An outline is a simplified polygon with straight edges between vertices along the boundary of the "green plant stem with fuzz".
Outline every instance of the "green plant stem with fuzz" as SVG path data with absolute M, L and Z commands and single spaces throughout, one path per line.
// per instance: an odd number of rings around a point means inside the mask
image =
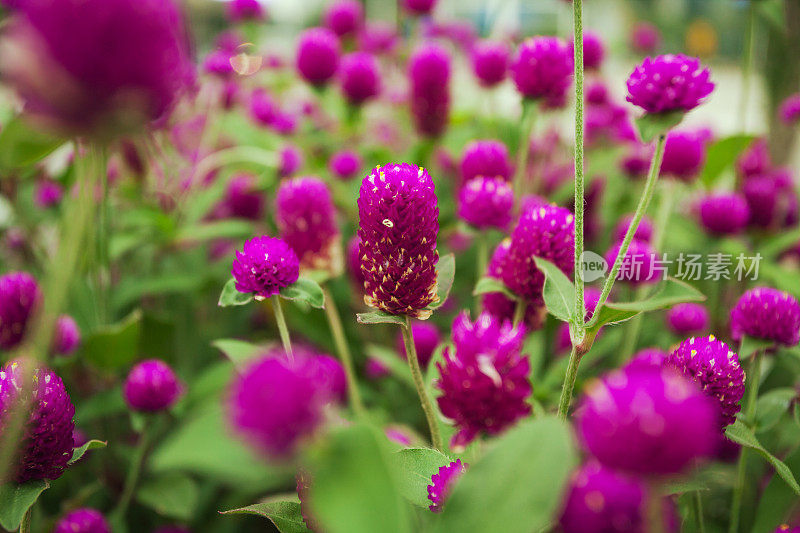
M 703 513 L 702 496 L 700 491 L 696 490 L 693 494 L 693 503 L 695 514 L 697 521 L 698 533 L 705 533 L 705 526 L 704 522 Z
M 570 407 L 577 375 L 579 364 L 582 357 L 588 350 L 584 344 L 574 344 L 572 347 L 559 401 L 558 412 L 558 416 L 563 420 L 567 419 Z
M 406 315 L 404 324 L 400 325 L 406 351 L 406 356 L 412 375 L 413 380 L 428 424 L 431 436 L 431 441 L 434 448 L 440 451 L 445 451 L 436 415 L 435 409 L 426 388 L 419 362 L 414 342 L 410 318 Z
M 517 150 L 516 168 L 514 176 L 513 185 L 514 196 L 516 205 L 520 205 L 524 182 L 527 175 L 527 170 L 528 158 L 530 150 L 530 139 L 533 129 L 535 120 L 535 107 L 537 104 L 536 100 L 523 99 L 522 104 L 522 115 L 520 120 L 519 139 Z
M 522 322 L 525 316 L 527 308 L 527 303 L 524 299 L 520 298 L 516 302 L 513 318 L 513 324 L 514 328 L 518 327 Z
M 123 522 L 131 501 L 143 467 L 144 461 L 150 441 L 151 424 L 151 420 L 145 418 L 145 423 L 140 435 L 128 473 L 126 478 L 121 497 L 117 505 L 111 514 L 112 522 L 117 523 Z
M 581 262 L 584 248 L 584 101 L 583 31 L 582 22 L 582 0 L 573 0 L 575 104 L 575 138 L 574 161 L 575 176 L 574 183 L 575 242 L 574 265 L 575 309 L 574 315 L 577 319 L 574 325 L 575 333 L 574 344 L 579 344 L 583 341 L 585 308 L 584 297 L 584 285 Z
M 754 429 L 755 423 L 756 409 L 760 379 L 762 350 L 758 350 L 753 356 L 746 374 L 748 385 L 746 401 L 744 405 L 743 418 L 744 423 Z M 737 477 L 733 492 L 730 514 L 729 533 L 738 533 L 739 525 L 744 488 L 746 481 L 746 467 L 748 451 L 748 447 L 742 446 L 737 464 Z
M 279 295 L 275 295 L 270 298 L 274 312 L 277 325 L 282 345 L 290 361 L 293 361 L 293 353 L 288 329 Z
M 365 414 L 365 410 L 358 387 L 352 356 L 346 338 L 339 313 L 334 300 L 327 285 L 323 283 L 322 288 L 325 300 L 325 304 L 324 308 L 329 325 L 338 353 L 339 357 L 343 364 L 348 385 L 348 391 L 351 405 L 356 415 L 360 417 Z

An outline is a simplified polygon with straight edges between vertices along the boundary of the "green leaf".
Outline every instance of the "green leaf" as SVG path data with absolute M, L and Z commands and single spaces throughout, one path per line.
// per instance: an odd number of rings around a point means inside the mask
M 738 353 L 740 360 L 752 357 L 756 352 L 761 351 L 774 346 L 774 341 L 765 339 L 760 339 L 747 336 L 743 336 L 740 342 L 740 345 Z
M 640 311 L 626 310 L 616 309 L 607 303 L 600 308 L 600 310 L 595 312 L 592 319 L 597 321 L 589 328 L 588 327 L 587 333 L 595 333 L 599 331 L 599 329 L 605 325 L 615 325 L 626 321 L 634 317 L 640 313 Z
M 218 301 L 218 306 L 223 307 L 244 305 L 250 303 L 254 298 L 253 294 L 239 292 L 235 286 L 235 279 L 231 278 L 224 286 Z
M 645 299 L 633 302 L 623 302 L 607 303 L 606 305 L 618 310 L 623 310 L 643 312 L 658 310 L 680 303 L 704 301 L 705 297 L 702 293 L 690 285 L 682 281 L 672 278 L 667 278 L 667 280 L 659 286 L 657 291 L 652 296 Z
M 496 440 L 486 454 L 470 467 L 456 483 L 435 530 L 442 533 L 483 533 L 489 531 L 508 533 L 526 533 L 543 530 L 556 520 L 570 474 L 577 463 L 577 455 L 569 425 L 553 416 L 546 416 L 538 419 L 525 421 Z
M 23 484 L 7 483 L 0 486 L 0 526 L 9 531 L 16 531 L 19 527 L 23 517 L 27 511 L 36 501 L 43 491 L 49 488 L 49 482 L 45 480 L 36 480 L 27 482 Z
M 308 278 L 300 277 L 296 282 L 280 290 L 280 296 L 285 299 L 303 301 L 312 307 L 320 309 L 324 307 L 325 303 L 324 292 L 318 283 Z
M 280 533 L 311 533 L 304 523 L 299 502 L 295 501 L 267 501 L 237 509 L 221 512 L 221 514 L 248 514 L 260 516 L 268 519 L 277 528 Z
M 399 354 L 393 350 L 380 345 L 370 344 L 365 347 L 365 353 L 369 356 L 375 358 L 388 368 L 391 373 L 410 386 L 415 387 L 412 375 L 407 362 Z
M 537 268 L 545 274 L 545 280 L 543 294 L 545 305 L 550 313 L 557 318 L 566 322 L 577 321 L 574 304 L 575 296 L 575 288 L 572 282 L 557 266 L 550 262 L 539 257 L 534 257 Z
M 13 169 L 31 166 L 51 153 L 65 142 L 62 138 L 56 137 L 34 128 L 18 115 L 5 124 L 0 132 L 0 169 Z
M 142 312 L 137 309 L 121 321 L 115 324 L 101 326 L 92 332 L 86 339 L 81 348 L 82 358 L 100 368 L 110 370 L 128 368 L 138 355 L 138 347 L 141 331 Z
M 473 291 L 473 295 L 476 296 L 489 293 L 501 293 L 512 300 L 516 300 L 519 298 L 500 280 L 487 276 L 479 279 Z
M 455 272 L 455 261 L 454 254 L 451 253 L 444 256 L 440 257 L 436 265 L 437 279 L 437 287 L 436 291 L 438 298 L 437 302 L 429 305 L 427 309 L 437 309 L 443 305 L 447 299 L 453 284 Z
M 258 355 L 266 352 L 266 347 L 235 339 L 219 339 L 210 343 L 228 357 L 237 369 L 242 369 L 251 360 Z
M 800 227 L 780 232 L 776 235 L 765 238 L 759 247 L 759 251 L 765 258 L 775 258 L 780 255 L 788 249 L 796 244 L 800 243 Z
M 178 520 L 187 521 L 191 519 L 199 501 L 199 488 L 194 480 L 185 474 L 177 473 L 170 473 L 151 479 L 145 480 L 137 490 L 136 499 L 142 504 L 152 509 L 160 515 Z
M 174 240 L 179 243 L 185 243 L 189 242 L 194 243 L 218 239 L 234 239 L 245 238 L 253 234 L 253 224 L 247 221 L 238 219 L 224 219 L 192 225 L 180 229 L 175 236 Z
M 311 474 L 314 481 L 310 489 L 315 515 L 322 525 L 322 529 L 329 533 L 398 533 L 411 531 L 407 506 L 399 492 L 394 471 L 390 466 L 384 437 L 374 428 L 361 424 L 354 425 L 332 432 L 327 440 L 313 453 Z
M 789 518 L 793 508 L 797 506 L 798 498 L 788 485 L 778 476 L 772 476 L 758 501 L 758 505 L 756 509 L 754 525 L 751 531 L 755 533 L 771 533 Z M 800 449 L 796 448 L 794 452 L 785 459 L 786 464 L 792 471 L 800 472 Z
M 738 157 L 753 141 L 755 137 L 751 135 L 734 135 L 717 140 L 708 146 L 706 153 L 706 162 L 700 176 L 700 181 L 704 184 L 706 188 L 710 188 L 714 185 L 725 170 L 733 165 Z
M 755 432 L 760 433 L 768 430 L 775 426 L 780 420 L 783 415 L 789 413 L 789 407 L 793 400 L 798 397 L 798 393 L 795 389 L 786 387 L 770 390 L 759 397 L 757 402 Z
M 84 444 L 80 447 L 73 449 L 73 453 L 72 457 L 68 463 L 68 465 L 72 465 L 81 459 L 85 455 L 87 451 L 95 449 L 104 448 L 107 446 L 107 442 L 98 440 L 90 440 Z
M 734 424 L 729 425 L 726 430 L 725 434 L 728 438 L 741 445 L 756 450 L 760 454 L 772 465 L 776 472 L 792 489 L 800 497 L 800 486 L 789 468 L 762 446 L 752 431 L 748 428 L 738 419 Z
M 373 324 L 386 323 L 402 325 L 405 324 L 405 316 L 401 315 L 393 315 L 380 311 L 372 311 L 374 312 L 360 313 L 356 315 L 358 323 L 367 324 Z
M 448 465 L 451 461 L 449 457 L 435 449 L 419 447 L 421 448 L 407 448 L 399 450 L 392 455 L 392 459 L 397 469 L 399 480 L 399 489 L 402 495 L 412 503 L 418 506 L 427 508 L 431 503 L 428 497 L 427 487 L 432 483 L 431 476 L 437 473 L 440 467 Z
M 644 143 L 649 143 L 659 136 L 664 135 L 671 129 L 679 124 L 682 120 L 685 114 L 684 112 L 679 110 L 665 113 L 660 113 L 656 114 L 646 113 L 635 120 L 636 126 L 639 133 L 640 137 Z

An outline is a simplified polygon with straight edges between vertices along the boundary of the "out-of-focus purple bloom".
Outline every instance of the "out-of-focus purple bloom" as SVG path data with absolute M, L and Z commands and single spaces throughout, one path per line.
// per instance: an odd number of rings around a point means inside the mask
M 708 311 L 704 305 L 697 303 L 682 303 L 674 305 L 666 314 L 666 322 L 670 330 L 677 335 L 686 335 L 701 334 L 705 332 L 709 326 L 710 321 Z
M 213 50 L 206 55 L 203 61 L 203 71 L 205 72 L 219 77 L 225 79 L 233 75 L 234 71 L 231 62 L 231 55 L 230 51 L 219 49 Z
M 652 222 L 649 217 L 643 216 L 634 233 L 634 239 L 644 242 L 650 242 L 654 233 L 654 227 Z M 617 224 L 614 230 L 612 238 L 615 242 L 621 242 L 624 238 L 628 230 L 633 218 L 633 214 L 629 214 L 622 217 Z
M 635 285 L 647 283 L 658 283 L 660 273 L 657 263 L 658 258 L 656 252 L 648 243 L 634 239 L 630 243 L 626 254 L 622 261 L 617 277 L 617 281 L 624 281 Z M 610 269 L 614 263 L 621 249 L 622 243 L 618 242 L 605 254 L 605 259 L 608 264 Z
M 358 153 L 352 150 L 343 150 L 334 154 L 329 161 L 329 169 L 332 174 L 339 179 L 347 181 L 357 176 L 361 171 L 363 163 L 361 158 Z
M 382 21 L 368 21 L 358 36 L 358 46 L 361 51 L 367 52 L 373 54 L 384 54 L 391 53 L 398 44 L 399 38 L 394 26 Z
M 626 365 L 627 368 L 634 367 L 661 367 L 668 354 L 667 352 L 658 348 L 651 347 L 640 350 L 633 355 Z
M 57 319 L 51 348 L 52 352 L 58 355 L 68 355 L 73 353 L 80 345 L 81 337 L 80 331 L 76 322 L 70 315 L 61 315 Z
M 786 346 L 796 346 L 800 341 L 800 304 L 791 294 L 767 287 L 759 287 L 747 291 L 741 296 L 731 312 L 730 325 L 732 338 L 738 342 L 744 335 L 755 338 L 770 340 Z
M 259 0 L 228 0 L 227 5 L 227 15 L 229 19 L 234 22 L 238 22 L 250 20 L 262 20 L 265 16 L 264 9 Z
M 800 118 L 800 93 L 796 93 L 787 97 L 781 104 L 779 110 L 779 115 L 782 121 L 787 125 L 792 125 L 797 123 Z
M 361 105 L 378 95 L 381 90 L 381 81 L 379 65 L 375 57 L 365 52 L 354 52 L 343 57 L 339 70 L 339 75 L 342 91 L 346 99 L 353 105 Z
M 313 86 L 323 86 L 334 77 L 338 69 L 341 50 L 341 46 L 338 37 L 330 29 L 318 27 L 307 29 L 302 33 L 297 47 L 296 62 L 296 68 L 301 77 Z
M 182 394 L 184 389 L 171 367 L 161 360 L 153 359 L 143 361 L 134 366 L 126 378 L 123 389 L 123 395 L 128 406 L 137 411 L 150 412 L 162 411 L 171 407 Z
M 425 369 L 434 353 L 441 341 L 441 336 L 436 326 L 425 322 L 412 322 L 412 330 L 415 349 L 417 353 L 417 357 L 421 368 Z M 395 342 L 396 348 L 399 354 L 407 359 L 407 354 L 403 338 L 402 333 L 398 332 Z
M 279 111 L 275 116 L 272 121 L 271 125 L 275 132 L 280 135 L 287 136 L 294 134 L 297 129 L 297 119 L 293 113 L 286 111 Z
M 304 160 L 302 151 L 296 145 L 287 145 L 282 148 L 280 152 L 280 158 L 279 175 L 283 178 L 290 177 L 296 173 L 303 165 Z
M 634 143 L 627 154 L 623 158 L 620 163 L 621 168 L 626 175 L 632 179 L 641 179 L 646 176 L 651 165 L 651 161 L 653 153 L 652 147 L 638 143 Z
M 276 103 L 267 91 L 262 88 L 257 88 L 250 93 L 249 106 L 249 112 L 251 117 L 258 125 L 269 126 L 274 122 L 276 115 L 280 110 Z
M 583 60 L 584 68 L 588 70 L 599 70 L 605 55 L 605 51 L 603 42 L 600 36 L 593 31 L 585 30 L 583 34 Z M 574 57 L 574 37 L 568 43 L 569 51 Z
M 660 169 L 661 175 L 673 177 L 685 182 L 691 182 L 697 177 L 705 161 L 706 153 L 705 141 L 695 132 L 679 131 L 671 131 L 666 138 L 662 163 Z
M 348 273 L 359 291 L 359 296 L 363 295 L 365 279 L 360 267 L 359 245 L 360 240 L 357 234 L 349 240 L 347 247 L 347 265 Z
M 20 344 L 26 332 L 28 323 L 42 298 L 41 292 L 37 282 L 31 275 L 25 272 L 13 272 L 0 276 L 0 349 L 10 350 Z
M 533 37 L 524 41 L 519 47 L 510 67 L 511 76 L 518 91 L 527 99 L 558 99 L 563 97 L 572 82 L 573 68 L 573 58 L 566 43 L 555 37 Z
M 631 31 L 630 40 L 630 44 L 634 51 L 644 54 L 652 54 L 661 46 L 661 35 L 658 29 L 654 25 L 647 22 L 637 22 Z
M 423 136 L 435 138 L 440 136 L 444 131 L 449 120 L 451 63 L 450 57 L 446 50 L 435 44 L 425 44 L 416 50 L 409 60 L 408 72 L 411 90 L 411 112 L 416 130 Z
M 604 82 L 597 80 L 595 80 L 588 83 L 586 87 L 585 95 L 587 103 L 595 105 L 603 105 L 609 103 L 609 94 L 608 89 Z
M 745 197 L 736 193 L 719 193 L 705 196 L 698 201 L 697 210 L 700 222 L 707 232 L 717 235 L 731 235 L 740 233 L 747 225 L 750 218 L 750 210 Z
M 477 177 L 465 183 L 459 194 L 458 201 L 458 215 L 470 225 L 480 229 L 492 228 L 505 229 L 511 221 L 511 216 L 514 205 L 514 197 L 512 187 L 501 177 Z
M 63 187 L 58 183 L 49 179 L 44 179 L 37 182 L 34 198 L 36 205 L 41 208 L 45 209 L 56 206 L 60 203 L 63 196 Z
M 627 82 L 628 93 L 627 101 L 643 109 L 647 113 L 655 114 L 676 111 L 688 112 L 698 106 L 714 90 L 714 84 L 710 80 L 710 71 L 706 68 L 702 67 L 699 60 L 679 54 L 668 54 L 646 59 L 634 69 Z
M 500 321 L 512 320 L 515 310 L 516 302 L 500 292 L 496 293 L 488 293 L 483 296 L 483 309 Z M 498 245 L 489 261 L 486 275 L 502 281 L 511 244 L 511 239 L 506 239 Z M 531 330 L 538 330 L 542 325 L 546 312 L 542 299 L 527 304 L 523 323 Z M 543 205 L 548 205 L 545 200 Z
M 111 533 L 111 527 L 102 514 L 97 510 L 90 508 L 79 508 L 67 514 L 56 523 L 53 533 Z
M 293 356 L 297 371 L 305 375 L 316 385 L 324 403 L 335 402 L 341 404 L 345 403 L 347 395 L 347 382 L 343 366 L 336 358 L 321 352 L 309 345 L 305 344 L 293 343 Z M 286 354 L 283 348 L 276 347 L 269 350 L 264 354 L 266 357 L 285 358 Z
M 508 151 L 506 145 L 500 141 L 494 140 L 473 140 L 466 145 L 462 154 L 460 165 L 461 179 L 465 183 L 479 176 L 494 178 L 499 176 L 506 181 L 510 180 L 513 170 Z
M 742 193 L 749 207 L 749 225 L 761 228 L 769 228 L 774 229 L 796 225 L 798 218 L 798 202 L 797 193 L 790 172 L 785 169 L 779 169 L 763 175 L 750 177 L 742 184 Z
M 736 165 L 737 171 L 740 176 L 744 178 L 764 174 L 771 170 L 773 165 L 767 144 L 766 139 L 756 139 L 742 154 L 738 159 Z
M 473 72 L 480 84 L 484 87 L 493 87 L 505 80 L 508 70 L 510 58 L 510 51 L 506 43 L 497 41 L 484 40 L 477 43 L 473 46 L 471 53 L 471 61 Z
M 295 253 L 287 243 L 280 239 L 264 236 L 245 241 L 242 252 L 237 251 L 232 268 L 232 274 L 235 280 L 235 287 L 239 292 L 254 294 L 257 299 L 264 299 L 276 295 L 283 288 L 297 281 L 299 274 L 299 262 Z
M 365 372 L 368 378 L 375 380 L 383 378 L 391 375 L 391 370 L 380 360 L 372 357 L 368 357 L 366 363 L 365 368 Z
M 429 15 L 435 7 L 437 0 L 401 0 L 403 7 L 410 13 L 414 15 Z
M 360 29 L 364 23 L 364 12 L 362 3 L 357 0 L 337 0 L 326 9 L 323 18 L 325 26 L 340 37 L 355 35 Z
M 635 142 L 637 138 L 635 130 L 625 107 L 612 102 L 601 105 L 589 105 L 586 111 L 585 132 L 587 145 L 594 146 L 604 143 L 610 145 L 615 145 L 621 142 Z
M 449 495 L 458 479 L 466 470 L 459 458 L 457 460 L 439 468 L 438 473 L 432 475 L 431 484 L 427 486 L 428 494 L 428 498 L 431 502 L 429 509 L 433 512 L 438 513 L 442 511 Z
M 264 207 L 264 203 L 263 192 L 258 189 L 256 182 L 256 177 L 250 174 L 237 174 L 231 178 L 228 184 L 225 197 L 214 213 L 219 217 L 231 217 L 240 218 L 257 221 L 263 217 Z
M 401 426 L 390 426 L 385 429 L 384 432 L 386 436 L 389 440 L 398 444 L 404 447 L 410 447 L 416 439 L 413 434 L 403 427 Z

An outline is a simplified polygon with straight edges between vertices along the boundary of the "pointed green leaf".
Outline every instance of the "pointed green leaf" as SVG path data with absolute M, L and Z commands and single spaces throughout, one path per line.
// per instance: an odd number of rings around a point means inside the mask
M 301 512 L 299 501 L 266 501 L 245 507 L 221 512 L 221 514 L 248 514 L 260 516 L 268 519 L 277 528 L 280 533 L 311 533 L 305 524 Z
M 217 339 L 210 344 L 224 353 L 231 361 L 237 369 L 243 368 L 251 360 L 258 355 L 265 352 L 267 348 L 262 346 L 235 339 Z
M 80 447 L 73 449 L 73 453 L 72 457 L 67 465 L 72 465 L 81 459 L 85 455 L 87 451 L 100 448 L 103 448 L 107 446 L 107 442 L 98 440 L 90 440 Z
M 608 303 L 605 305 L 618 310 L 645 312 L 662 309 L 678 303 L 704 301 L 705 297 L 702 293 L 690 285 L 682 281 L 672 278 L 668 278 L 665 282 L 661 283 L 654 295 L 645 299 L 633 302 L 622 302 Z
M 365 351 L 367 355 L 376 359 L 389 369 L 392 374 L 413 388 L 415 387 L 412 375 L 407 362 L 394 350 L 378 345 L 371 344 L 366 346 Z
M 325 303 L 324 292 L 318 283 L 308 278 L 300 277 L 296 282 L 280 290 L 280 296 L 285 299 L 303 301 L 312 307 L 320 309 L 324 307 Z
M 674 112 L 660 113 L 656 114 L 646 113 L 635 120 L 636 126 L 639 133 L 640 137 L 644 143 L 649 143 L 659 136 L 664 135 L 671 129 L 679 124 L 686 113 L 682 111 L 672 111 Z
M 45 480 L 28 481 L 22 484 L 17 484 L 12 482 L 0 485 L 0 526 L 9 531 L 16 531 L 19 527 L 23 517 L 27 511 L 36 501 L 43 491 L 49 488 L 49 482 Z
M 176 472 L 171 472 L 144 481 L 136 491 L 136 499 L 142 504 L 152 509 L 160 515 L 184 521 L 191 519 L 199 501 L 200 490 L 196 482 L 190 477 L 184 474 Z
M 454 254 L 451 253 L 444 256 L 440 257 L 436 265 L 437 279 L 437 287 L 436 291 L 438 298 L 437 302 L 428 306 L 427 309 L 437 309 L 443 305 L 447 299 L 453 284 L 455 272 L 455 261 Z
M 706 153 L 706 161 L 700 176 L 700 182 L 704 184 L 706 188 L 711 188 L 725 170 L 733 165 L 738 157 L 753 141 L 755 137 L 751 135 L 734 135 L 717 140 L 708 146 Z
M 752 431 L 748 428 L 738 419 L 734 424 L 728 426 L 725 433 L 728 438 L 741 445 L 755 450 L 760 454 L 772 465 L 776 472 L 792 489 L 800 497 L 800 486 L 789 468 L 762 446 Z
M 250 303 L 254 298 L 253 294 L 239 292 L 235 286 L 235 278 L 230 278 L 224 286 L 218 301 L 218 306 L 223 307 L 244 305 Z
M 473 291 L 473 295 L 476 296 L 489 293 L 501 293 L 512 300 L 516 300 L 519 298 L 500 280 L 487 276 L 479 279 Z
M 550 313 L 557 318 L 563 321 L 568 322 L 575 320 L 575 288 L 572 282 L 557 266 L 550 262 L 539 257 L 534 257 L 537 268 L 545 274 L 545 280 L 543 294 L 545 305 Z
M 49 134 L 33 127 L 21 117 L 17 116 L 6 123 L 0 131 L 0 168 L 7 169 L 12 169 L 28 167 L 42 159 L 51 153 L 64 143 L 64 139 Z
M 428 497 L 427 487 L 432 483 L 431 476 L 437 473 L 440 467 L 448 465 L 451 461 L 449 457 L 435 449 L 421 447 L 419 448 L 405 448 L 394 453 L 392 459 L 397 469 L 398 475 L 399 489 L 402 495 L 412 503 L 418 506 L 427 508 L 431 503 Z
M 111 370 L 129 367 L 138 355 L 138 344 L 140 339 L 142 327 L 142 313 L 138 308 L 118 323 L 100 326 L 89 334 L 81 347 L 81 357 L 86 361 L 90 362 L 99 368 Z
M 393 315 L 380 311 L 372 311 L 374 312 L 360 313 L 357 314 L 357 322 L 364 324 L 373 324 L 388 323 L 402 325 L 405 323 L 405 316 L 401 315 Z
M 790 405 L 798 396 L 798 392 L 794 388 L 781 388 L 773 389 L 761 395 L 757 401 L 755 432 L 760 433 L 768 430 L 775 426 L 780 420 L 783 415 L 788 413 Z
M 752 356 L 757 352 L 770 348 L 776 343 L 771 340 L 754 338 L 747 336 L 743 336 L 740 342 L 740 345 L 738 353 L 740 359 L 746 359 Z

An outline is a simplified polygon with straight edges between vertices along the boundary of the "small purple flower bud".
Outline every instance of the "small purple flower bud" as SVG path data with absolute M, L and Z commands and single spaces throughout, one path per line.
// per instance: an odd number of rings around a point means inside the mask
M 514 197 L 512 188 L 502 177 L 477 177 L 467 182 L 461 189 L 458 199 L 458 215 L 473 227 L 481 229 L 494 228 L 504 230 L 511 221 L 511 215 L 514 205 Z
M 425 322 L 412 322 L 412 330 L 417 357 L 421 368 L 425 369 L 441 341 L 441 336 L 436 326 Z M 395 343 L 398 353 L 406 360 L 407 356 L 402 332 L 398 332 Z
M 739 299 L 731 312 L 730 325 L 732 337 L 737 343 L 744 335 L 755 338 L 770 340 L 786 346 L 796 346 L 800 341 L 800 304 L 791 294 L 767 287 L 758 287 L 745 292 Z
M 296 62 L 296 68 L 301 77 L 313 86 L 322 86 L 332 79 L 338 69 L 341 47 L 338 37 L 330 29 L 317 27 L 308 29 L 301 34 L 297 49 Z
M 508 70 L 510 59 L 510 51 L 506 43 L 494 41 L 485 40 L 475 44 L 471 52 L 471 61 L 473 72 L 482 87 L 493 87 L 505 80 Z
M 343 94 L 351 105 L 361 105 L 377 96 L 381 90 L 381 79 L 379 65 L 375 57 L 365 52 L 354 52 L 343 57 L 339 70 L 339 76 Z
M 323 18 L 325 26 L 340 37 L 352 35 L 358 32 L 364 23 L 364 12 L 362 3 L 357 0 L 338 0 L 329 6 L 325 12 Z
M 183 393 L 183 387 L 171 367 L 161 360 L 151 359 L 140 362 L 132 368 L 126 379 L 123 389 L 124 398 L 129 407 L 137 411 L 148 412 L 156 412 L 169 409 Z
M 708 312 L 704 305 L 697 303 L 683 303 L 674 305 L 666 314 L 666 319 L 667 325 L 672 332 L 678 335 L 685 335 L 702 334 L 708 329 L 710 321 Z
M 646 59 L 634 69 L 627 82 L 628 94 L 627 101 L 643 109 L 647 113 L 655 114 L 676 111 L 688 112 L 698 106 L 713 90 L 715 86 L 710 80 L 710 70 L 701 66 L 699 59 L 689 57 L 679 54 L 668 54 Z
M 652 347 L 650 348 L 645 348 L 635 353 L 625 366 L 628 368 L 634 368 L 638 366 L 642 366 L 661 367 L 663 362 L 668 356 L 667 352 L 658 348 Z
M 555 37 L 533 37 L 524 41 L 519 47 L 510 67 L 511 76 L 518 91 L 527 99 L 558 99 L 564 97 L 572 82 L 573 68 L 573 58 L 566 43 Z
M 30 319 L 41 300 L 42 296 L 37 282 L 31 275 L 25 272 L 13 272 L 0 276 L 0 349 L 10 350 L 19 345 L 24 337 Z
M 740 176 L 744 178 L 765 174 L 771 170 L 773 165 L 767 144 L 766 139 L 756 139 L 742 154 L 738 159 L 736 165 L 737 171 Z
M 358 47 L 362 51 L 374 54 L 387 54 L 392 52 L 400 41 L 394 26 L 383 21 L 368 21 L 365 26 L 358 35 Z
M 652 222 L 648 217 L 643 216 L 634 234 L 633 238 L 643 242 L 650 242 L 654 232 L 654 227 Z M 629 214 L 622 217 L 615 228 L 613 234 L 613 241 L 620 242 L 623 240 L 633 218 L 633 214 Z
M 431 484 L 427 486 L 428 494 L 428 499 L 432 502 L 429 508 L 432 512 L 437 513 L 442 511 L 449 495 L 458 479 L 466 470 L 465 465 L 461 463 L 460 459 L 459 459 L 439 468 L 437 473 L 432 475 L 431 480 Z
M 800 93 L 796 93 L 787 97 L 781 104 L 779 110 L 779 115 L 783 123 L 789 126 L 797 123 L 800 118 Z
M 610 99 L 607 86 L 602 81 L 596 80 L 589 83 L 586 88 L 586 100 L 588 104 L 597 105 L 604 105 L 609 103 Z
M 467 144 L 462 154 L 460 165 L 461 181 L 465 183 L 479 176 L 494 178 L 499 177 L 509 182 L 513 171 L 507 147 L 502 142 L 494 140 L 474 140 Z
M 357 176 L 361 171 L 363 163 L 361 158 L 356 151 L 349 150 L 343 150 L 334 154 L 329 161 L 329 169 L 333 175 L 342 180 L 347 181 Z
M 787 171 L 776 170 L 768 174 L 750 177 L 742 184 L 742 192 L 749 207 L 750 214 L 749 225 L 761 228 L 773 228 L 787 227 L 797 223 L 798 215 L 798 205 L 797 194 L 791 176 Z
M 285 241 L 267 236 L 261 236 L 245 242 L 241 252 L 237 251 L 231 271 L 235 281 L 235 286 L 238 291 L 244 293 L 253 293 L 257 299 L 264 299 L 278 294 L 281 289 L 294 283 L 299 278 L 299 261 L 296 254 Z
M 233 75 L 234 71 L 231 62 L 231 53 L 227 50 L 218 49 L 210 52 L 206 55 L 203 61 L 203 71 L 209 74 L 225 79 Z
M 583 34 L 583 62 L 585 70 L 599 70 L 605 55 L 605 51 L 603 42 L 600 36 L 594 32 L 587 30 Z M 569 53 L 574 56 L 574 37 L 568 44 Z
M 705 196 L 698 201 L 697 210 L 700 222 L 707 232 L 714 235 L 734 235 L 742 232 L 747 225 L 750 218 L 750 211 L 747 201 L 742 195 L 734 193 L 719 193 Z
M 258 124 L 264 126 L 270 126 L 274 121 L 279 110 L 278 106 L 266 90 L 262 88 L 257 88 L 250 94 L 249 107 L 249 113 L 253 120 Z
M 280 152 L 280 162 L 279 173 L 282 178 L 286 178 L 295 174 L 303 165 L 303 153 L 297 146 L 291 145 L 287 145 L 282 148 Z
M 658 283 L 660 272 L 656 265 L 657 255 L 655 251 L 648 243 L 634 239 L 630 243 L 626 254 L 622 261 L 617 277 L 617 281 L 624 281 L 635 285 L 647 283 Z M 605 259 L 608 264 L 610 269 L 619 254 L 623 242 L 617 242 L 606 254 Z
M 661 35 L 658 29 L 652 24 L 645 22 L 638 22 L 634 27 L 631 33 L 630 40 L 630 44 L 634 51 L 644 54 L 652 54 L 661 46 Z
M 628 178 L 636 180 L 644 178 L 647 174 L 650 167 L 653 154 L 652 147 L 637 143 L 635 143 L 621 161 L 620 166 Z
M 424 136 L 434 138 L 439 137 L 444 131 L 449 120 L 450 104 L 450 92 L 451 62 L 449 54 L 441 47 L 435 44 L 424 44 L 414 52 L 409 60 L 408 73 L 410 81 L 411 111 L 415 127 L 418 133 Z
M 102 514 L 97 510 L 90 508 L 81 508 L 71 512 L 58 521 L 55 526 L 53 533 L 111 533 L 111 527 Z
M 485 311 L 501 321 L 512 321 L 515 310 L 516 303 L 502 293 L 489 293 L 484 295 L 482 304 Z M 496 247 L 487 267 L 487 276 L 502 280 L 510 245 L 510 239 L 505 239 Z M 543 301 L 538 301 L 527 305 L 524 319 L 524 323 L 530 331 L 537 330 L 542 326 L 546 312 Z M 548 205 L 545 201 L 542 205 Z
M 58 355 L 70 355 L 77 349 L 80 344 L 81 338 L 80 331 L 77 324 L 73 318 L 68 315 L 61 315 L 56 321 L 53 341 L 52 346 L 52 352 Z
M 60 203 L 63 196 L 63 190 L 60 184 L 54 181 L 47 179 L 38 182 L 36 187 L 34 199 L 37 206 L 43 209 L 50 208 L 56 206 Z
M 231 217 L 240 218 L 257 221 L 263 217 L 264 207 L 264 202 L 263 193 L 257 189 L 255 176 L 250 174 L 237 174 L 230 179 L 226 192 L 226 196 L 218 209 L 218 214 L 224 217 Z
M 697 177 L 705 161 L 706 153 L 704 140 L 694 132 L 672 131 L 667 135 L 660 172 L 663 175 L 673 177 L 685 182 L 691 182 Z
M 421 16 L 431 14 L 438 0 L 401 0 L 404 8 L 413 15 Z

